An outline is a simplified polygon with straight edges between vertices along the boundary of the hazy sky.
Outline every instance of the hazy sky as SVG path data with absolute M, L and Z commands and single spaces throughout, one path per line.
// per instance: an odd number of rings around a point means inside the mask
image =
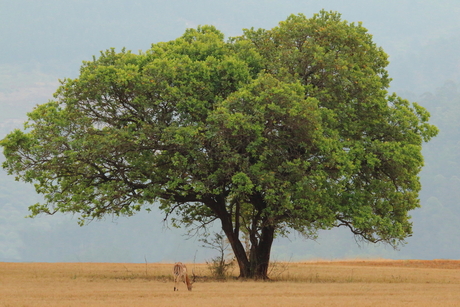
M 0 137 L 21 124 L 33 106 L 51 99 L 59 78 L 76 77 L 82 60 L 88 60 L 101 51 L 113 47 L 120 49 L 124 47 L 134 51 L 148 49 L 152 43 L 176 39 L 187 28 L 205 24 L 213 24 L 227 36 L 241 35 L 241 28 L 271 28 L 290 14 L 304 13 L 308 17 L 322 9 L 340 11 L 344 19 L 353 22 L 361 21 L 374 37 L 374 41 L 390 55 L 390 76 L 394 79 L 391 89 L 415 97 L 426 91 L 433 91 L 447 80 L 459 81 L 460 58 L 457 54 L 460 47 L 460 1 L 456 0 L 384 0 L 327 1 L 275 0 L 222 1 L 218 0 L 173 1 L 95 0 L 0 0 Z M 109 218 L 104 222 L 95 222 L 84 228 L 76 227 L 76 219 L 69 216 L 40 217 L 33 220 L 23 218 L 27 213 L 27 206 L 39 200 L 31 187 L 18 184 L 0 169 L 0 260 L 31 261 L 144 261 L 144 255 L 149 261 L 178 260 L 179 256 L 193 259 L 196 250 L 201 261 L 210 255 L 209 251 L 199 248 L 200 243 L 195 240 L 185 241 L 181 230 L 164 230 L 160 217 L 146 214 L 114 222 Z M 414 252 L 407 248 L 398 253 L 383 246 L 356 248 L 353 239 L 340 231 L 322 234 L 322 239 L 315 243 L 293 237 L 291 242 L 279 239 L 274 248 L 274 257 L 302 259 L 320 257 L 351 257 L 359 255 L 384 256 L 396 258 L 414 257 Z M 337 238 L 346 238 L 342 241 L 337 243 Z

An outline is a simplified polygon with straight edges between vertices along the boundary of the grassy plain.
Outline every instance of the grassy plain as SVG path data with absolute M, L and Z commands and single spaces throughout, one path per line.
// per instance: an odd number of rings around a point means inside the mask
M 224 282 L 214 281 L 203 276 L 209 275 L 206 265 L 200 264 L 195 265 L 195 273 L 199 276 L 190 293 L 183 284 L 179 292 L 173 292 L 172 264 L 65 263 L 0 263 L 0 307 L 15 306 L 189 306 L 352 306 L 460 306 L 460 261 L 448 260 L 421 261 L 415 260 L 392 261 L 388 260 L 355 260 L 353 261 L 313 261 L 298 263 L 276 263 L 271 270 L 272 281 L 246 281 L 231 279 Z M 188 264 L 189 271 L 194 265 Z

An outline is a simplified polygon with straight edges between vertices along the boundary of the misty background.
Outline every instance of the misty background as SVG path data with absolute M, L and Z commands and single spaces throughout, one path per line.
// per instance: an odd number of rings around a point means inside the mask
M 343 228 L 320 232 L 318 241 L 306 240 L 294 233 L 288 238 L 276 238 L 272 251 L 272 260 L 292 260 L 364 258 L 419 259 L 460 259 L 460 51 L 460 2 L 456 0 L 349 0 L 245 0 L 230 1 L 216 0 L 39 0 L 0 0 L 0 139 L 15 128 L 20 128 L 35 105 L 47 102 L 59 85 L 58 79 L 77 77 L 82 60 L 90 60 L 101 51 L 113 47 L 119 52 L 123 46 L 134 52 L 148 49 L 152 43 L 172 40 L 182 35 L 186 28 L 207 24 L 213 24 L 228 37 L 242 34 L 242 28 L 272 28 L 291 14 L 302 13 L 309 17 L 323 9 L 341 12 L 343 19 L 353 22 L 361 21 L 373 36 L 376 44 L 382 47 L 390 57 L 389 74 L 393 79 L 390 90 L 407 99 L 417 102 L 429 110 L 432 123 L 440 129 L 440 134 L 424 147 L 425 167 L 421 173 L 422 191 L 420 195 L 422 207 L 411 212 L 414 233 L 398 251 L 382 244 L 374 245 L 356 242 L 350 232 Z M 215 256 L 215 251 L 201 247 L 202 243 L 196 238 L 187 239 L 185 229 L 175 229 L 163 223 L 163 216 L 159 211 L 141 212 L 133 217 L 113 219 L 109 216 L 101 221 L 95 221 L 84 227 L 77 226 L 77 216 L 70 215 L 40 216 L 34 219 L 26 218 L 29 206 L 40 201 L 42 197 L 35 193 L 33 186 L 18 182 L 0 168 L 0 261 L 68 262 L 154 262 L 193 261 L 202 262 Z M 214 230 L 220 230 L 218 222 Z

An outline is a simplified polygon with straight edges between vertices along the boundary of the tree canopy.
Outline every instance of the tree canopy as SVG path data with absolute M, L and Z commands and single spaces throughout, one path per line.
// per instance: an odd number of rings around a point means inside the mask
M 45 195 L 45 202 L 30 207 L 32 217 L 41 213 L 71 212 L 80 214 L 82 222 L 108 215 L 131 215 L 140 210 L 157 206 L 176 224 L 200 228 L 219 220 L 238 261 L 241 277 L 266 277 L 273 238 L 293 230 L 312 237 L 319 230 L 343 226 L 362 239 L 372 242 L 384 241 L 395 246 L 412 233 L 408 212 L 419 206 L 418 194 L 420 190 L 418 174 L 423 166 L 422 143 L 437 135 L 437 129 L 428 123 L 429 113 L 422 107 L 387 92 L 390 81 L 386 68 L 388 55 L 372 41 L 372 37 L 362 25 L 342 21 L 339 13 L 322 11 L 308 19 L 303 14 L 293 15 L 271 30 L 245 29 L 243 36 L 227 39 L 212 25 L 188 30 L 176 40 L 154 44 L 145 52 L 137 54 L 110 49 L 82 65 L 79 78 L 62 80 L 53 100 L 38 106 L 30 113 L 24 131 L 15 130 L 1 141 L 6 159 L 3 167 L 23 181 L 34 183 L 37 192 Z

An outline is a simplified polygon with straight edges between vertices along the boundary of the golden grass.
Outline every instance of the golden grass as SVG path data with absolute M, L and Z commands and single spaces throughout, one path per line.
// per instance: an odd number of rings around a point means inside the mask
M 356 261 L 314 261 L 298 263 L 276 263 L 272 270 L 272 282 L 231 280 L 224 282 L 207 280 L 201 276 L 210 275 L 204 264 L 195 265 L 195 273 L 200 276 L 190 293 L 183 284 L 179 292 L 173 292 L 173 285 L 171 274 L 172 264 L 123 264 L 101 263 L 0 263 L 0 307 L 13 306 L 265 306 L 454 306 L 460 306 L 460 261 L 449 261 L 445 260 L 423 261 L 412 260 L 404 261 L 374 260 Z M 189 271 L 194 265 L 188 264 Z

